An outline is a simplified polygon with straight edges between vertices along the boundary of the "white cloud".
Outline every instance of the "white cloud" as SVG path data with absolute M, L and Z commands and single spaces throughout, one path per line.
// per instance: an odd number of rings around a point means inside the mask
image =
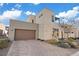
M 36 15 L 36 13 L 34 12 L 32 12 L 32 15 Z
M 10 9 L 13 10 L 15 10 L 15 8 Z
M 5 3 L 0 3 L 0 7 L 2 7 L 4 4 Z
M 22 6 L 20 4 L 16 4 L 15 6 L 16 8 L 20 8 Z
M 77 10 L 78 11 L 79 10 L 79 6 L 77 6 L 73 8 L 73 10 Z
M 4 18 L 1 14 L 0 16 L 0 20 L 3 20 Z
M 4 11 L 2 15 L 0 15 L 0 19 L 13 18 L 19 17 L 20 16 L 22 11 L 18 10 L 6 10 L 8 11 Z
M 72 10 L 69 10 L 66 12 L 67 11 L 61 12 L 57 15 L 55 16 L 59 17 L 68 18 L 68 19 L 70 18 L 74 18 L 78 15 L 76 14 L 79 14 L 79 6 L 74 7 Z
M 75 18 L 75 26 L 76 24 L 79 28 L 79 17 Z
M 32 3 L 35 5 L 41 4 L 39 3 Z
M 27 15 L 36 15 L 36 13 L 34 12 L 28 11 L 24 13 Z
M 66 12 L 65 11 L 64 12 L 60 12 L 57 16 L 56 14 L 56 17 L 65 17 L 66 15 L 65 16 Z
M 17 17 L 21 15 L 21 11 L 17 10 L 12 10 L 14 11 L 5 11 L 3 14 L 4 17 Z
M 31 13 L 32 12 L 28 11 L 24 14 L 29 15 L 31 15 Z
M 75 22 L 79 24 L 79 17 L 77 17 L 76 19 L 75 17 Z

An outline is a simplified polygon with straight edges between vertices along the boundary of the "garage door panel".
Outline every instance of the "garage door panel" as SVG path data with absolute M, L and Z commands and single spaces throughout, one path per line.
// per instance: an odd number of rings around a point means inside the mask
M 16 29 L 15 32 L 15 40 L 24 40 L 35 39 L 35 30 L 28 30 Z

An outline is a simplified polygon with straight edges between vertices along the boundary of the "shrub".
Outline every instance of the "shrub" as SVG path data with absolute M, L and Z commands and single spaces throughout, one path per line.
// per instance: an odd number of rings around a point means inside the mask
M 73 48 L 77 48 L 78 44 L 76 41 L 76 39 L 72 37 L 69 37 L 67 41 L 68 44 Z
M 67 41 L 65 40 L 59 40 L 58 43 L 67 43 Z
M 59 47 L 68 48 L 72 47 L 67 43 L 66 43 L 63 41 L 59 41 L 58 44 Z
M 73 42 L 75 41 L 75 38 L 71 37 L 70 38 L 69 36 L 68 41 Z
M 77 48 L 78 46 L 77 42 L 73 41 L 75 42 L 70 42 L 69 40 L 68 44 L 73 48 Z
M 48 42 L 48 43 L 57 45 L 58 41 L 54 39 L 50 39 L 50 40 L 45 41 Z
M 8 46 L 8 42 L 9 44 L 8 40 L 0 40 L 0 49 L 7 48 Z

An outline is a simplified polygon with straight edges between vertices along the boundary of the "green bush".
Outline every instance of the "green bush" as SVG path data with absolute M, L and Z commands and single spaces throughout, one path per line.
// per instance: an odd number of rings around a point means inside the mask
M 69 36 L 68 41 L 73 42 L 75 41 L 75 38 L 71 37 L 70 38 Z
M 57 45 L 58 41 L 54 39 L 50 39 L 50 40 L 45 41 L 48 42 L 48 43 Z
M 69 37 L 67 41 L 68 44 L 73 48 L 77 48 L 77 45 L 78 47 L 76 40 L 75 42 L 75 38 L 71 37 Z
M 58 43 L 67 43 L 67 41 L 65 40 L 59 40 Z
M 49 44 L 53 44 L 59 46 L 59 47 L 68 48 L 72 48 L 70 47 L 75 48 L 79 48 L 79 45 L 78 47 L 77 43 L 74 38 L 70 37 L 70 38 L 67 39 L 69 40 L 60 40 L 58 41 L 54 39 L 49 40 L 45 41 L 49 43 Z
M 58 46 L 61 47 L 66 48 L 70 48 L 71 46 L 67 43 L 63 41 L 65 40 L 61 40 L 58 42 Z
M 73 48 L 77 48 L 78 45 L 75 39 L 76 38 L 70 37 L 69 37 L 67 41 L 68 44 Z
M 8 40 L 0 40 L 0 49 L 7 48 L 8 46 L 8 42 L 9 44 Z
M 75 42 L 70 42 L 69 40 L 68 44 L 73 48 L 77 48 L 78 47 L 77 42 L 73 41 Z

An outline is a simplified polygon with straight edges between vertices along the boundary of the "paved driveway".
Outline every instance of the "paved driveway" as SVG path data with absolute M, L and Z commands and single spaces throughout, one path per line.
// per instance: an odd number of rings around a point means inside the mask
M 14 41 L 7 55 L 10 56 L 57 56 L 70 55 L 74 52 L 71 52 L 75 50 L 71 49 L 66 49 L 55 46 L 51 45 L 47 43 L 36 40 L 28 40 L 26 41 Z
M 70 56 L 79 56 L 79 51 L 75 53 Z

